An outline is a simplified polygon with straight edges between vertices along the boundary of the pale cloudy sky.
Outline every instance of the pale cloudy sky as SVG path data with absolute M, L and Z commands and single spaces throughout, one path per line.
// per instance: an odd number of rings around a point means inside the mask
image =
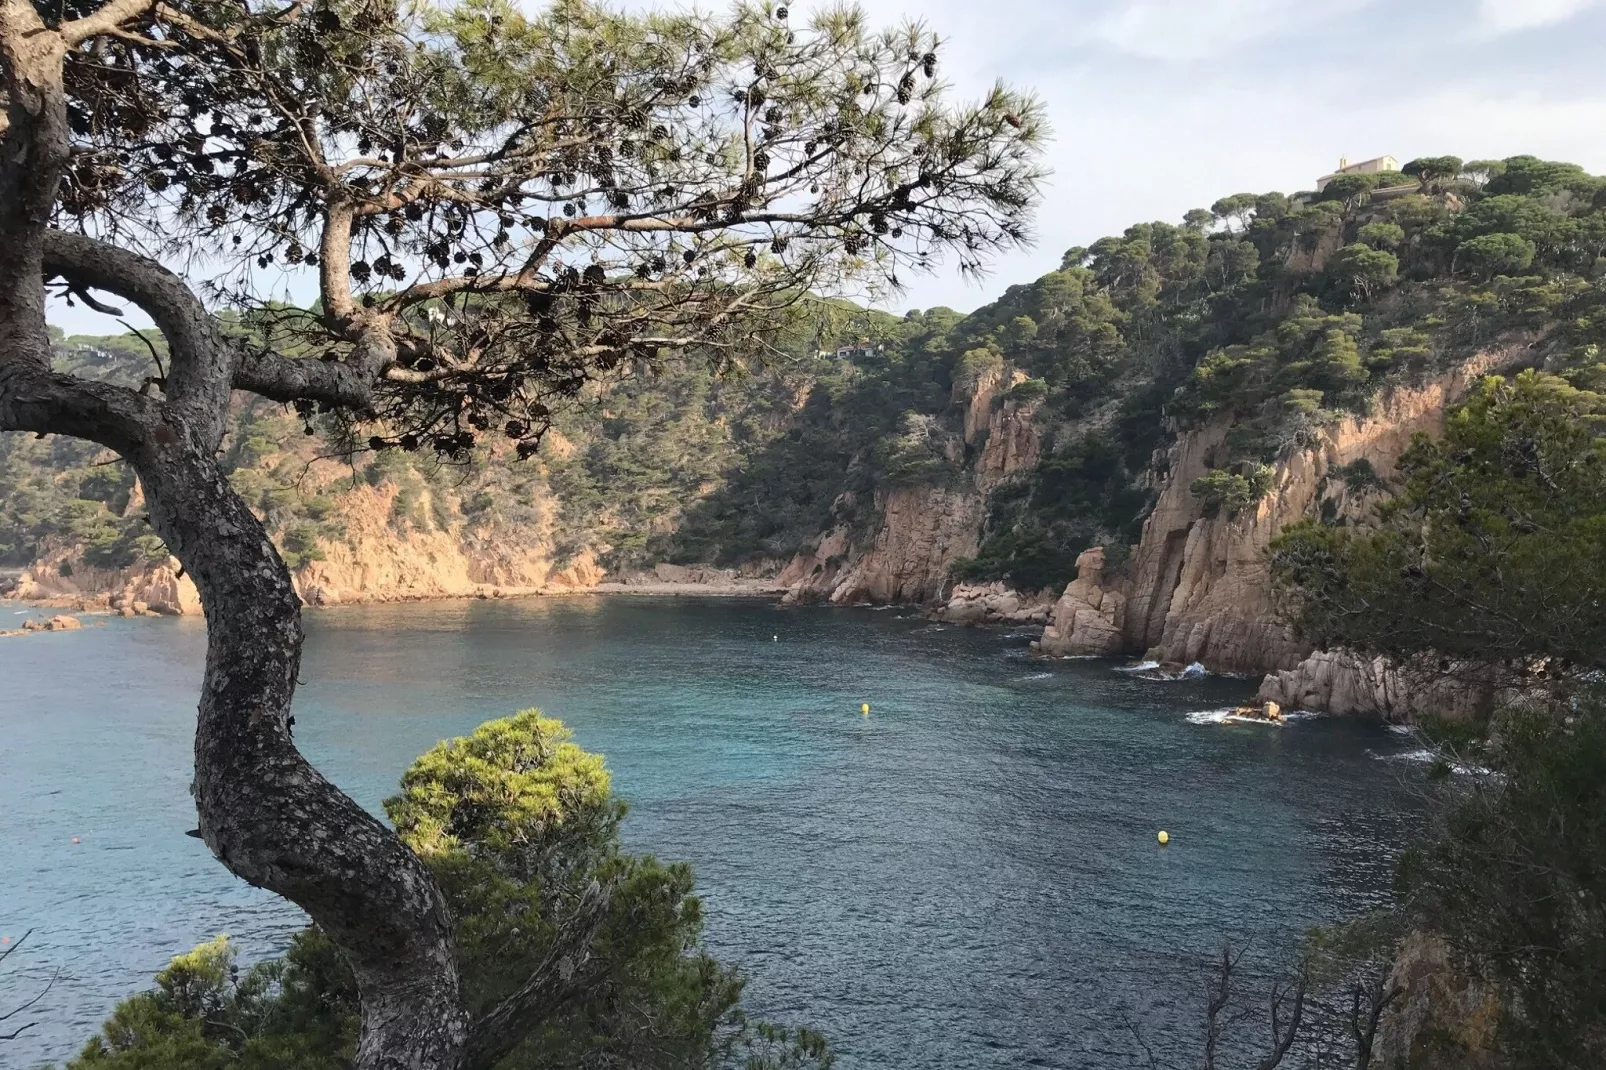
M 919 0 L 862 0 L 879 22 L 923 19 L 943 37 L 942 74 L 965 96 L 979 96 L 997 77 L 1040 94 L 1055 133 L 1047 155 L 1053 174 L 1039 214 L 1037 247 L 1002 258 L 979 286 L 948 270 L 913 281 L 895 309 L 943 304 L 968 312 L 1016 282 L 1028 281 L 1057 266 L 1063 251 L 1145 220 L 1179 221 L 1185 212 L 1237 191 L 1306 190 L 1344 154 L 1354 161 L 1388 153 L 1404 161 L 1423 155 L 1454 154 L 1471 160 L 1527 153 L 1579 163 L 1594 173 L 1606 173 L 1606 81 L 1600 77 L 1606 36 L 1606 0 Z M 120 331 L 104 316 L 57 307 L 52 318 L 71 332 Z
M 959 88 L 976 94 L 996 77 L 1039 92 L 1055 130 L 1047 159 L 1054 172 L 1039 217 L 1037 247 L 999 260 L 991 278 L 978 287 L 946 273 L 911 284 L 905 306 L 944 304 L 967 311 L 1016 282 L 1028 281 L 1056 266 L 1063 251 L 1145 220 L 1179 221 L 1184 213 L 1232 192 L 1308 189 L 1344 155 L 1355 161 L 1388 153 L 1403 162 L 1421 155 L 1455 154 L 1471 160 L 1525 153 L 1580 163 L 1594 173 L 1606 173 L 1606 82 L 1599 76 L 1606 37 L 1606 0 L 922 0 L 865 0 L 881 19 L 923 18 L 945 37 L 944 72 Z

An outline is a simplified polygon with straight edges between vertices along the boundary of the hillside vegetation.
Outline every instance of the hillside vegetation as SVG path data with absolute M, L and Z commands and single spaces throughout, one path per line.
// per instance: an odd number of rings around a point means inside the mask
M 1031 403 L 1043 445 L 1038 463 L 992 490 L 980 552 L 954 565 L 954 576 L 1036 589 L 1065 583 L 1081 550 L 1101 542 L 1118 554 L 1137 534 L 1157 476 L 1156 452 L 1173 434 L 1212 420 L 1231 423 L 1227 446 L 1194 488 L 1213 510 L 1242 511 L 1267 491 L 1271 460 L 1342 413 L 1363 411 L 1382 386 L 1426 377 L 1499 340 L 1531 343 L 1533 362 L 1587 390 L 1606 384 L 1606 182 L 1573 165 L 1520 156 L 1501 161 L 1416 160 L 1400 175 L 1341 175 L 1318 194 L 1234 194 L 1175 223 L 1144 223 L 1064 255 L 1060 268 L 965 316 L 942 308 L 895 317 L 834 304 L 814 303 L 782 335 L 778 353 L 746 355 L 714 374 L 692 353 L 656 374 L 622 378 L 589 393 L 560 417 L 540 457 L 517 463 L 511 450 L 481 445 L 470 466 L 440 465 L 424 451 L 359 451 L 336 462 L 308 463 L 343 453 L 333 427 L 259 400 L 240 407 L 227 449 L 231 472 L 294 563 L 314 558 L 343 537 L 338 495 L 353 485 L 393 486 L 392 525 L 465 534 L 542 527 L 559 563 L 588 549 L 614 570 L 666 562 L 775 566 L 837 525 L 872 533 L 889 487 L 959 482 L 982 446 L 957 434 L 969 388 L 985 376 L 1004 378 L 1003 398 Z M 141 523 L 130 475 L 111 457 L 83 444 L 7 436 L 0 443 L 0 563 L 23 565 L 55 542 L 79 545 L 86 564 L 123 566 L 164 552 Z M 155 373 L 152 353 L 132 337 L 60 340 L 61 363 L 136 380 Z M 820 355 L 846 343 L 857 347 L 850 359 Z

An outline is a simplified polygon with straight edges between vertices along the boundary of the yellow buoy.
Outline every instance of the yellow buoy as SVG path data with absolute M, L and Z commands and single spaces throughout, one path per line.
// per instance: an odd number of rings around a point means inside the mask
M 1168 832 L 1164 830 L 1159 830 L 1157 838 L 1159 845 L 1167 845 L 1169 842 L 1169 836 Z
M 867 703 L 863 703 L 861 706 L 861 712 L 864 716 L 868 716 L 870 712 L 870 705 Z

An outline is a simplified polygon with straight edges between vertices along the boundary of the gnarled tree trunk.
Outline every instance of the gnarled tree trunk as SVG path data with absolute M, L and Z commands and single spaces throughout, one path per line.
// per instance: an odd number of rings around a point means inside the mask
M 139 451 L 131 458 L 141 478 L 155 529 L 197 584 L 208 625 L 208 649 L 195 742 L 195 796 L 203 840 L 233 873 L 301 905 L 344 951 L 358 978 L 364 1010 L 358 1065 L 365 1068 L 456 1068 L 468 1029 L 459 994 L 450 918 L 442 895 L 422 862 L 385 826 L 325 779 L 295 750 L 288 724 L 303 639 L 298 600 L 286 568 L 263 528 L 212 460 L 213 447 L 182 427 L 171 445 Z
M 0 54 L 7 108 L 0 146 L 0 429 L 62 434 L 94 441 L 117 451 L 136 469 L 145 489 L 153 527 L 198 585 L 210 640 L 196 732 L 194 792 L 203 840 L 230 871 L 301 906 L 345 953 L 359 981 L 364 1017 L 357 1064 L 363 1070 L 457 1070 L 464 1061 L 470 1026 L 460 995 L 451 919 L 444 898 L 426 867 L 383 823 L 353 802 L 306 761 L 292 743 L 289 721 L 303 639 L 299 602 L 289 574 L 258 519 L 230 485 L 216 462 L 240 355 L 181 281 L 152 262 L 130 254 L 107 259 L 99 242 L 49 231 L 50 213 L 69 154 L 62 64 L 69 48 L 151 4 L 113 2 L 94 17 L 47 27 L 29 0 L 0 0 Z M 170 346 L 171 364 L 160 400 L 125 388 L 81 380 L 52 371 L 45 307 L 46 271 L 132 299 L 156 320 Z

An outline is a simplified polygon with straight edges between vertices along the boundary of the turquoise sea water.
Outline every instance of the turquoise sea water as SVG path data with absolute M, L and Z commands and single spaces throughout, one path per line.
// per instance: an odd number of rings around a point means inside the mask
M 845 1070 L 1140 1066 L 1123 1016 L 1139 1021 L 1157 1055 L 1196 1051 L 1202 957 L 1228 936 L 1282 948 L 1306 925 L 1366 909 L 1385 898 L 1393 858 L 1415 822 L 1416 805 L 1391 755 L 1405 748 L 1380 726 L 1322 719 L 1286 727 L 1194 725 L 1185 713 L 1229 706 L 1253 692 L 1248 680 L 1153 683 L 1120 675 L 1109 661 L 1030 661 L 1021 635 L 935 626 L 896 611 L 784 609 L 757 602 L 588 597 L 343 608 L 310 613 L 296 739 L 320 768 L 367 806 L 377 807 L 411 759 L 438 740 L 513 710 L 537 705 L 571 725 L 581 745 L 607 755 L 617 790 L 634 805 L 625 833 L 633 848 L 692 862 L 709 908 L 708 943 L 753 975 L 748 998 L 764 1015 L 814 1024 L 833 1038 Z M 120 997 L 142 988 L 169 956 L 226 931 L 253 957 L 274 953 L 301 921 L 295 908 L 232 879 L 186 831 L 196 823 L 187 789 L 204 632 L 197 620 L 114 620 L 84 630 L 0 640 L 0 935 L 34 934 L 0 977 L 0 1010 L 60 970 L 34 1030 L 0 1050 L 0 1065 L 26 1066 L 72 1053 Z M 0 628 L 17 607 L 0 602 Z

